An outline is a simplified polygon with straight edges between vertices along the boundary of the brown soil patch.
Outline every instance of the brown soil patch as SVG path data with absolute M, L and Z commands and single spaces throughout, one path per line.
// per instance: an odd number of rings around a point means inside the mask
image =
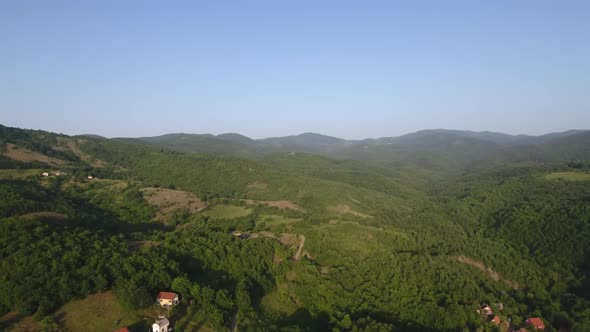
M 304 209 L 296 204 L 289 201 L 284 200 L 276 201 L 262 201 L 256 200 L 244 199 L 242 201 L 249 205 L 265 205 L 271 207 L 276 207 L 282 209 L 289 209 L 299 211 L 305 211 Z
M 330 206 L 329 205 L 328 210 L 335 212 L 339 214 L 349 214 L 360 217 L 365 218 L 371 218 L 372 216 L 358 212 L 359 211 L 352 210 L 350 206 L 345 204 L 340 204 L 335 206 Z
M 518 289 L 519 287 L 518 283 L 504 278 L 501 275 L 490 268 L 485 266 L 482 262 L 466 256 L 458 256 L 454 257 L 457 261 L 475 267 L 484 272 L 492 279 L 496 281 L 502 281 L 514 289 Z
M 330 267 L 328 266 L 321 266 L 320 268 L 320 272 L 322 275 L 326 275 L 330 273 Z
M 192 213 L 203 210 L 206 206 L 206 204 L 193 194 L 188 192 L 161 188 L 143 188 L 140 190 L 143 194 L 148 203 L 153 205 L 159 208 L 156 214 L 155 220 L 162 221 L 166 221 L 175 212 L 181 209 L 186 209 Z
M 60 159 L 55 158 L 36 152 L 30 150 L 22 147 L 19 147 L 8 142 L 5 146 L 6 150 L 3 154 L 7 157 L 17 161 L 28 162 L 38 161 L 52 166 L 60 166 L 66 163 L 65 161 Z

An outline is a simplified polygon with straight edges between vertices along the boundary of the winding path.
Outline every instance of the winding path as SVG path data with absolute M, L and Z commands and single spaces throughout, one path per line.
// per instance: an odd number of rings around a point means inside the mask
M 294 260 L 299 260 L 302 252 L 303 246 L 304 248 L 305 239 L 306 239 L 304 235 L 300 235 L 301 241 L 298 248 L 297 252 L 294 257 Z

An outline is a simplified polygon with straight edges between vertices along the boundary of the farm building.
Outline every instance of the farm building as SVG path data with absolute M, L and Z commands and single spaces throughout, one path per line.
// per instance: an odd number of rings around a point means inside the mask
M 172 330 L 173 329 L 169 328 L 169 323 L 168 319 L 164 318 L 157 321 L 152 325 L 152 332 L 167 332 Z
M 526 324 L 538 330 L 544 330 L 545 328 L 544 323 L 541 318 L 540 318 L 534 317 L 536 318 L 530 318 L 526 320 Z
M 178 304 L 179 302 L 179 298 L 178 294 L 171 292 L 160 292 L 157 297 L 157 301 L 160 305 L 165 307 Z

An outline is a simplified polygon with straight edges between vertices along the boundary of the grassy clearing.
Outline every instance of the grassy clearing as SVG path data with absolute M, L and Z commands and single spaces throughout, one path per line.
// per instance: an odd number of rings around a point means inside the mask
M 206 204 L 200 200 L 197 196 L 192 193 L 184 191 L 161 188 L 144 188 L 140 190 L 144 194 L 144 198 L 150 204 L 158 207 L 155 219 L 159 221 L 166 221 L 177 211 L 181 209 L 186 209 L 192 213 L 197 212 L 205 208 Z
M 384 250 L 385 245 L 388 241 L 386 232 L 377 228 L 369 227 L 355 223 L 346 222 L 340 223 L 330 223 L 315 227 L 313 232 L 306 232 L 307 239 L 305 251 L 309 253 L 317 262 L 323 265 L 330 265 L 329 262 L 337 262 L 344 256 L 362 258 L 377 254 Z
M 216 331 L 207 326 L 207 314 L 200 310 L 189 310 L 186 315 L 179 320 L 175 325 L 176 329 L 187 332 L 203 332 Z
M 229 219 L 241 217 L 251 214 L 251 209 L 246 208 L 238 206 L 224 205 L 217 205 L 203 211 L 202 214 L 209 217 L 213 219 Z
M 296 310 L 300 308 L 296 304 L 289 302 L 291 301 L 281 299 L 281 295 L 278 290 L 267 294 L 262 298 L 261 303 L 262 308 L 267 311 L 281 313 L 285 314 L 289 316 L 296 312 Z M 285 292 L 286 290 L 280 287 L 281 291 Z
M 67 331 L 112 331 L 119 327 L 135 325 L 141 324 L 145 316 L 151 316 L 148 312 L 128 310 L 124 308 L 117 302 L 115 297 L 112 292 L 106 292 L 104 293 L 91 295 L 81 300 L 72 301 L 63 306 L 56 314 L 59 320 L 60 325 Z
M 303 219 L 297 218 L 292 218 L 276 215 L 266 215 L 261 217 L 260 221 L 265 223 L 268 226 L 289 225 L 290 224 L 296 223 L 301 221 Z
M 590 174 L 588 173 L 576 172 L 555 172 L 553 173 L 547 174 L 544 178 L 548 180 L 556 180 L 556 179 L 568 181 L 590 181 Z
M 12 169 L 0 169 L 0 179 L 22 179 L 32 177 L 37 177 L 42 178 L 42 173 L 45 172 L 50 172 L 49 170 L 35 169 L 22 170 Z

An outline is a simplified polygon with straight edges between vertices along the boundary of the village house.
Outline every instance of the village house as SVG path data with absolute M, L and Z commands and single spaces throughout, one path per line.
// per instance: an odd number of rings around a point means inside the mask
M 250 235 L 247 233 L 243 233 L 239 231 L 235 231 L 231 234 L 233 234 L 233 236 L 241 239 L 245 239 L 249 237 Z
M 526 320 L 526 324 L 538 330 L 544 330 L 545 328 L 544 323 L 541 318 L 536 317 L 534 318 L 530 318 Z
M 179 298 L 178 294 L 171 292 L 160 292 L 157 297 L 157 301 L 161 306 L 166 307 L 173 305 L 177 305 L 179 302 Z
M 497 316 L 495 316 L 492 320 L 492 321 L 495 325 L 499 325 L 501 321 L 499 317 Z
M 168 319 L 164 318 L 157 321 L 152 325 L 152 332 L 167 332 L 172 330 L 173 329 L 169 328 L 169 323 Z
M 121 328 L 120 328 L 114 331 L 115 332 L 129 332 L 128 328 L 127 327 L 123 327 Z
M 42 175 L 44 177 L 48 177 L 49 175 L 49 173 L 47 172 L 43 172 Z
M 93 179 L 93 176 L 92 175 L 88 175 L 87 178 L 88 179 Z

